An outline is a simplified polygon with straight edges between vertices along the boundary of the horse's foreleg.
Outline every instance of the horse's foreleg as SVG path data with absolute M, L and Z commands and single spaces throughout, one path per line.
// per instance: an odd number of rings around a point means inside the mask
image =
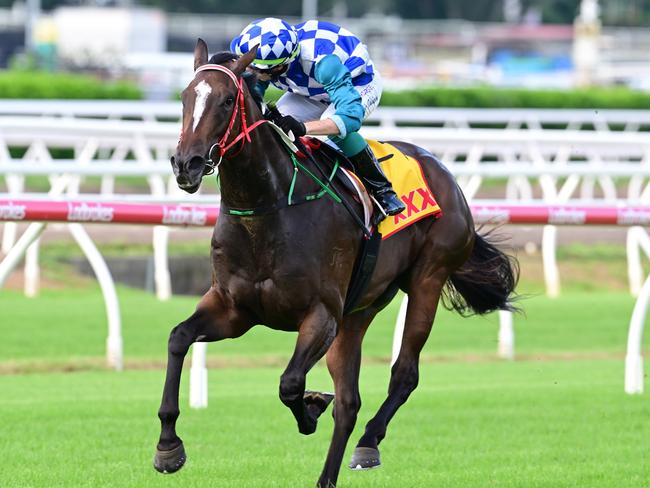
M 168 343 L 168 360 L 164 387 L 161 404 L 158 413 L 161 423 L 161 432 L 154 461 L 154 466 L 159 472 L 168 473 L 175 472 L 183 466 L 186 457 L 181 439 L 177 436 L 175 428 L 176 421 L 179 415 L 179 388 L 183 361 L 192 343 L 197 341 L 208 342 L 239 336 L 251 328 L 238 318 L 237 314 L 226 306 L 217 292 L 211 289 L 202 299 L 192 316 L 172 329 Z
M 401 405 L 405 403 L 411 393 L 417 387 L 419 373 L 418 369 L 419 355 L 428 337 L 432 327 L 442 287 L 446 279 L 446 273 L 443 277 L 426 280 L 411 288 L 404 330 L 400 352 L 396 361 L 391 370 L 391 376 L 387 397 L 376 414 L 367 424 L 365 431 L 356 448 L 351 462 L 349 466 L 353 469 L 367 469 L 380 465 L 378 445 L 385 436 L 388 424 Z
M 321 304 L 311 311 L 300 325 L 296 346 L 292 357 L 280 380 L 279 395 L 281 400 L 292 412 L 297 421 L 299 432 L 308 435 L 315 431 L 319 412 L 308 408 L 304 398 L 305 394 L 306 374 L 325 353 L 331 344 L 336 334 L 337 326 L 336 321 L 323 305 Z
M 374 316 L 374 312 L 358 312 L 345 320 L 343 325 L 327 353 L 327 365 L 335 385 L 334 430 L 326 461 L 317 486 L 322 488 L 335 486 L 339 473 L 342 460 L 347 443 L 356 423 L 358 412 L 361 406 L 358 384 L 361 355 L 361 346 L 364 334 L 370 322 Z

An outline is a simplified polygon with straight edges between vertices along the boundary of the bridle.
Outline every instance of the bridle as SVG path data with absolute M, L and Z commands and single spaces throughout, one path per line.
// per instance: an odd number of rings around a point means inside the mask
M 237 151 L 228 157 L 233 157 L 240 153 L 247 142 L 251 142 L 250 134 L 256 127 L 268 121 L 264 119 L 259 120 L 248 127 L 246 117 L 243 83 L 243 78 L 238 78 L 233 71 L 223 65 L 215 64 L 204 64 L 195 70 L 195 76 L 202 71 L 219 71 L 225 73 L 235 84 L 237 88 L 237 93 L 235 103 L 228 126 L 221 138 L 211 146 L 207 154 L 204 176 L 211 174 L 217 169 L 223 158 L 226 152 L 239 142 L 242 143 Z M 238 115 L 240 119 L 240 132 L 232 141 L 228 142 L 232 130 Z M 219 160 L 215 162 L 212 158 L 212 154 L 215 148 L 218 150 Z
M 326 185 L 307 168 L 298 162 L 294 154 L 289 152 L 294 165 L 293 177 L 287 196 L 283 196 L 271 205 L 245 209 L 239 209 L 228 207 L 222 200 L 221 211 L 230 215 L 247 216 L 256 216 L 268 214 L 289 206 L 298 205 L 319 199 L 327 194 L 337 202 L 343 204 L 367 237 L 371 238 L 372 234 L 347 202 L 329 188 L 338 168 L 338 160 L 334 164 L 334 171 L 328 176 L 320 167 L 308 151 L 303 149 L 303 153 L 320 171 L 327 181 Z M 239 78 L 229 69 L 219 64 L 205 64 L 195 70 L 195 76 L 202 71 L 220 71 L 226 74 L 237 87 L 236 100 L 228 126 L 222 137 L 212 145 L 207 155 L 204 176 L 213 173 L 219 166 L 226 152 L 241 140 L 241 145 L 236 152 L 228 157 L 233 157 L 240 153 L 247 142 L 251 142 L 250 134 L 255 128 L 268 121 L 262 118 L 248 127 L 246 119 L 243 83 L 243 78 Z M 322 189 L 317 192 L 297 197 L 293 196 L 295 183 L 299 167 L 318 182 Z M 232 141 L 227 142 L 238 115 L 240 116 L 240 132 Z M 211 157 L 212 152 L 216 147 L 219 152 L 219 160 L 215 163 Z

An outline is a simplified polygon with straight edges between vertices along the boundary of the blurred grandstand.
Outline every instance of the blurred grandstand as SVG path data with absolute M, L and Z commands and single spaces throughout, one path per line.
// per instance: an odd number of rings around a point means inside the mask
M 411 87 L 415 85 L 439 83 L 458 85 L 485 83 L 503 86 L 568 87 L 587 84 L 607 85 L 616 84 L 650 91 L 650 63 L 646 53 L 650 51 L 650 28 L 601 26 L 599 9 L 595 0 L 583 0 L 572 25 L 544 24 L 534 10 L 514 15 L 504 15 L 510 22 L 494 23 L 459 20 L 410 20 L 388 15 L 370 14 L 358 18 L 318 17 L 344 24 L 368 44 L 374 60 L 379 64 L 390 88 Z M 43 13 L 17 3 L 10 9 L 0 9 L 0 67 L 6 67 L 17 54 L 31 50 L 42 65 L 51 69 L 98 70 L 111 78 L 128 76 L 137 78 L 150 98 L 164 99 L 185 84 L 191 73 L 191 54 L 197 37 L 203 37 L 214 50 L 226 49 L 229 42 L 253 16 L 166 13 L 157 9 L 138 7 L 65 6 Z M 505 3 L 516 9 L 519 2 L 511 0 Z M 617 12 L 607 5 L 610 17 Z M 297 23 L 301 19 L 288 17 L 288 21 Z M 338 15 L 336 8 L 329 14 Z

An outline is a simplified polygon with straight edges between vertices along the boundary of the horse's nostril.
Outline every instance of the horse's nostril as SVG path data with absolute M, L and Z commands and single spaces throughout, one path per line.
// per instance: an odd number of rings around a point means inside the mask
M 205 159 L 201 156 L 194 156 L 189 162 L 188 166 L 188 170 L 202 171 L 206 163 Z
M 174 156 L 171 156 L 170 161 L 172 165 L 175 165 L 176 164 L 176 160 Z

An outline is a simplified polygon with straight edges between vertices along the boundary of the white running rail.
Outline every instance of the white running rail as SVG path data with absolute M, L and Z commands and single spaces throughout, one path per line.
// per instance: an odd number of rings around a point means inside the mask
M 457 178 L 468 199 L 473 200 L 488 178 L 505 178 L 507 182 L 503 198 L 507 200 L 530 200 L 536 197 L 547 203 L 602 200 L 611 203 L 623 198 L 630 202 L 648 202 L 650 198 L 650 133 L 632 130 L 647 128 L 650 111 L 584 111 L 425 109 L 387 109 L 376 112 L 385 125 L 364 127 L 363 132 L 368 137 L 411 141 L 427 148 L 439 156 Z M 117 175 L 146 175 L 151 193 L 159 198 L 176 198 L 179 191 L 171 180 L 168 159 L 174 150 L 179 129 L 178 122 L 157 122 L 161 118 L 171 118 L 180 111 L 177 103 L 109 102 L 18 102 L 1 105 L 0 113 L 23 114 L 0 116 L 0 173 L 5 174 L 8 192 L 17 196 L 25 194 L 25 176 L 29 174 L 67 174 L 79 176 L 101 175 L 101 194 L 112 195 Z M 547 295 L 556 297 L 560 291 L 560 277 L 555 261 L 557 228 L 545 226 L 542 247 Z M 440 119 L 477 121 L 444 128 L 392 126 L 403 121 L 421 121 L 433 117 L 434 112 Z M 512 117 L 518 120 L 540 119 L 540 124 L 566 122 L 568 130 L 540 130 L 538 125 L 527 123 L 528 129 L 516 129 Z M 37 249 L 35 245 L 28 255 L 29 282 L 26 286 L 27 293 L 35 293 Z M 4 225 L 2 249 L 6 252 L 16 238 L 15 224 Z M 507 120 L 507 129 L 476 129 L 472 124 Z M 157 262 L 163 262 L 160 244 L 166 240 L 164 229 L 156 229 Z M 56 159 L 51 155 L 55 150 L 74 151 L 74 159 Z M 608 127 L 627 123 L 628 132 L 605 130 L 603 119 Z M 121 120 L 122 117 L 135 117 L 139 112 L 146 121 Z M 163 284 L 158 290 L 160 298 L 168 297 L 169 292 Z M 15 148 L 27 148 L 21 156 L 10 157 Z M 639 279 L 631 276 L 630 281 L 634 289 L 640 288 Z M 598 130 L 579 130 L 589 123 Z M 161 284 L 165 281 L 163 272 L 158 274 Z M 38 118 L 24 114 L 47 114 Z
M 118 304 L 110 274 L 101 256 L 93 246 L 79 222 L 89 220 L 91 215 L 102 215 L 104 223 L 117 222 L 188 225 L 213 225 L 218 215 L 218 208 L 213 206 L 154 205 L 140 206 L 129 203 L 99 202 L 94 203 L 50 201 L 0 200 L 0 219 L 6 220 L 43 221 L 31 225 L 15 246 L 0 264 L 0 287 L 29 245 L 40 235 L 47 221 L 62 221 L 73 227 L 73 234 L 81 246 L 88 246 L 92 249 L 87 254 L 102 285 L 108 315 L 109 331 L 107 342 L 107 356 L 109 364 L 118 370 L 122 368 L 122 343 Z M 471 209 L 477 222 L 579 225 L 623 225 L 639 229 L 638 225 L 650 225 L 650 206 L 632 207 L 624 205 L 605 207 L 530 205 L 474 204 Z M 630 394 L 643 393 L 643 361 L 641 353 L 641 343 L 646 314 L 650 301 L 650 275 L 642 287 L 633 311 L 628 334 L 625 379 L 625 391 Z M 196 344 L 193 351 L 190 391 L 191 405 L 196 408 L 207 406 L 207 370 L 205 366 L 205 345 Z M 503 312 L 500 316 L 499 345 L 498 355 L 505 358 L 514 358 L 514 333 L 511 314 Z M 395 329 L 392 352 L 392 364 L 399 353 L 407 308 L 406 297 L 401 305 Z M 54 195 L 65 187 L 66 180 L 57 181 L 52 193 Z
M 487 125 L 513 129 L 539 129 L 551 127 L 560 129 L 605 131 L 614 129 L 635 132 L 641 129 L 647 129 L 650 124 L 650 110 L 627 110 L 559 109 L 485 109 L 430 107 L 388 107 L 382 106 L 373 112 L 367 122 L 390 127 L 406 124 L 410 124 L 460 128 L 469 128 Z M 149 121 L 166 120 L 176 121 L 181 117 L 181 102 L 122 101 L 118 100 L 3 100 L 0 110 L 0 117 L 9 115 L 26 116 L 52 116 L 70 118 L 82 118 L 133 119 Z

